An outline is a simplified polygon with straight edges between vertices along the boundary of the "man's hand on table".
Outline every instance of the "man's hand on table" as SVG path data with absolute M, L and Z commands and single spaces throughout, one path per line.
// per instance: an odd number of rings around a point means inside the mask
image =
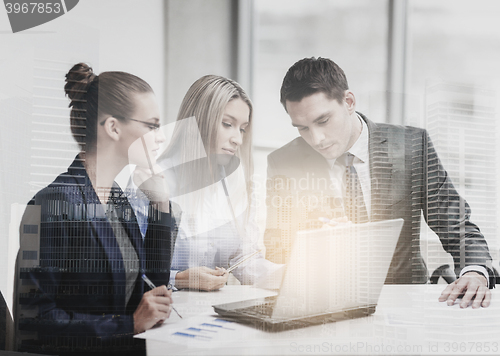
M 490 305 L 491 297 L 491 293 L 487 286 L 488 281 L 484 275 L 476 272 L 467 272 L 460 278 L 454 282 L 449 284 L 442 293 L 439 299 L 440 303 L 446 301 L 449 306 L 453 305 L 459 296 L 463 295 L 460 305 L 461 308 L 467 308 L 470 302 L 472 301 L 472 308 L 487 307 Z

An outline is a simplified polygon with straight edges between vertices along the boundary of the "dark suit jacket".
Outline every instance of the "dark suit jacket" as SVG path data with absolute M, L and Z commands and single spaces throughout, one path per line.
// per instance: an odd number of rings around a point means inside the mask
M 78 351 L 85 355 L 94 352 L 110 352 L 140 354 L 144 352 L 144 344 L 133 338 L 133 315 L 145 291 L 149 289 L 140 278 L 143 272 L 158 286 L 168 284 L 173 247 L 175 243 L 174 228 L 175 222 L 170 215 L 157 210 L 150 204 L 148 229 L 143 242 L 134 213 L 126 197 L 117 185 L 113 189 L 110 200 L 117 208 L 119 218 L 138 256 L 140 268 L 133 293 L 127 305 L 125 301 L 126 276 L 121 252 L 109 220 L 103 213 L 102 207 L 82 164 L 77 157 L 66 173 L 62 174 L 50 185 L 36 194 L 29 204 L 41 206 L 39 241 L 39 265 L 19 271 L 20 279 L 30 279 L 38 287 L 27 294 L 20 295 L 19 304 L 38 307 L 38 317 L 19 320 L 19 329 L 38 331 L 38 339 L 21 347 L 27 351 L 67 353 L 73 354 Z
M 478 227 L 469 221 L 470 207 L 457 193 L 438 157 L 426 130 L 412 127 L 375 123 L 360 114 L 367 124 L 369 132 L 369 147 L 371 190 L 371 221 L 404 218 L 404 224 L 385 283 L 425 283 L 428 278 L 426 266 L 420 252 L 420 218 L 422 213 L 429 227 L 438 235 L 445 250 L 453 256 L 456 273 L 465 266 L 474 264 L 486 266 L 491 260 L 486 242 Z M 267 253 L 271 261 L 284 263 L 288 258 L 294 233 L 298 230 L 319 227 L 314 225 L 317 217 L 327 213 L 331 219 L 334 202 L 329 185 L 330 179 L 327 161 L 300 137 L 268 155 L 267 208 L 268 212 L 265 242 Z M 288 196 L 288 204 L 280 204 Z

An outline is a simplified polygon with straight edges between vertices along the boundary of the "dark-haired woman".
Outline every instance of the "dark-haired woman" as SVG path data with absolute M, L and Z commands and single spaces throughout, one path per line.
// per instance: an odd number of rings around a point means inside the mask
M 79 62 L 66 75 L 65 92 L 71 100 L 71 128 L 75 139 L 82 149 L 66 172 L 57 177 L 53 183 L 36 194 L 25 214 L 36 214 L 40 222 L 39 241 L 39 264 L 35 268 L 21 269 L 19 291 L 32 290 L 18 301 L 18 345 L 21 350 L 53 354 L 126 354 L 139 355 L 145 352 L 143 340 L 133 339 L 134 334 L 147 330 L 169 317 L 172 302 L 171 291 L 167 289 L 171 259 L 174 243 L 173 233 L 175 224 L 170 212 L 170 205 L 162 176 L 155 175 L 145 185 L 144 191 L 150 199 L 148 231 L 142 237 L 136 218 L 125 195 L 114 181 L 117 174 L 129 163 L 153 168 L 159 144 L 166 139 L 159 130 L 159 109 L 152 89 L 145 81 L 131 74 L 122 72 L 104 72 L 96 76 L 88 65 Z M 150 279 L 157 287 L 151 290 L 144 282 L 144 276 Z M 36 310 L 36 317 L 30 318 L 23 311 Z M 26 242 L 21 240 L 21 250 Z

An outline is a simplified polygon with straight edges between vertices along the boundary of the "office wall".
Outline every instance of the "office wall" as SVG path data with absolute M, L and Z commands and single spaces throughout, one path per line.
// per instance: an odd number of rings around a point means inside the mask
M 172 122 L 176 120 L 177 112 L 183 98 L 190 85 L 197 79 L 204 75 L 213 74 L 234 78 L 233 63 L 232 59 L 234 47 L 232 42 L 234 34 L 232 17 L 233 1 L 229 0 L 166 0 L 165 5 L 165 88 L 164 104 L 166 108 L 166 122 Z

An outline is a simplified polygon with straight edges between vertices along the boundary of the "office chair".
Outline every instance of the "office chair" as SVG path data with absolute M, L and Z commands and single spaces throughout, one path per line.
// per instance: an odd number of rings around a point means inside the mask
M 446 265 L 442 265 L 436 269 L 434 271 L 431 276 L 429 280 L 431 285 L 432 284 L 437 284 L 440 277 L 441 277 L 449 284 L 453 282 L 457 279 L 455 274 L 452 268 L 447 264 Z

